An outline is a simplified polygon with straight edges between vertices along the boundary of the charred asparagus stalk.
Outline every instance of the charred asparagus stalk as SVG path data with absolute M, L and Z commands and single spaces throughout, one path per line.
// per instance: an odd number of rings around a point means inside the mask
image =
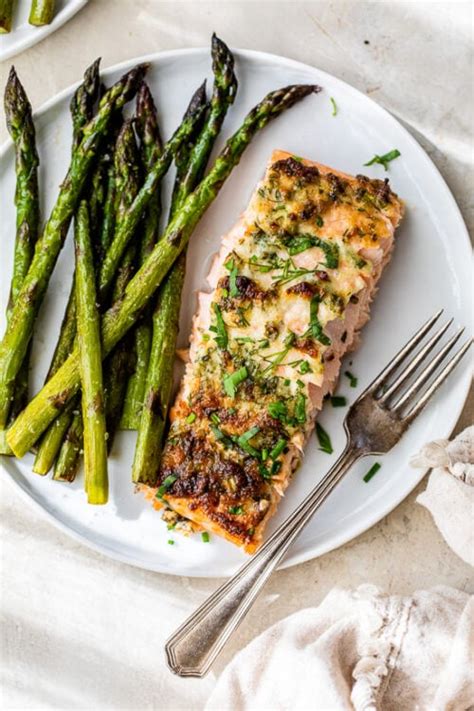
M 41 26 L 50 24 L 54 18 L 55 8 L 55 0 L 32 0 L 29 18 L 29 24 L 36 26 Z
M 151 315 L 148 308 L 142 315 L 133 333 L 133 344 L 135 355 L 135 368 L 128 380 L 120 423 L 121 429 L 137 429 L 142 405 L 150 352 L 152 333 Z M 141 148 L 141 162 L 147 172 L 159 158 L 163 151 L 163 147 L 159 130 L 156 110 L 151 93 L 147 84 L 143 83 L 137 95 L 136 110 L 136 128 Z M 161 212 L 161 192 L 158 187 L 154 199 L 149 202 L 143 228 L 143 236 L 140 247 L 139 261 L 141 266 L 151 252 L 158 237 L 159 223 Z M 176 155 L 181 152 L 186 143 L 184 141 Z
M 38 170 L 39 160 L 36 148 L 35 129 L 32 117 L 32 109 L 24 89 L 12 66 L 7 83 L 4 100 L 4 104 L 8 130 L 12 138 L 15 148 L 16 176 L 17 177 L 15 198 L 16 212 L 16 233 L 13 268 L 9 303 L 7 310 L 7 322 L 11 317 L 13 308 L 31 263 L 38 234 L 39 222 Z M 28 387 L 29 353 L 27 353 L 12 387 L 11 400 L 6 406 L 6 416 L 9 421 L 13 420 L 26 404 Z M 4 442 L 0 447 L 0 453 L 10 453 Z
M 108 487 L 106 429 L 103 387 L 100 322 L 95 284 L 95 274 L 90 236 L 87 203 L 83 200 L 79 207 L 75 224 L 76 286 L 76 295 L 79 368 L 82 393 L 82 406 L 84 429 L 84 454 L 85 486 L 88 502 L 92 504 L 105 504 L 108 499 Z
M 153 336 L 150 363 L 147 375 L 143 409 L 141 415 L 132 471 L 132 481 L 153 484 L 157 476 L 169 403 L 171 396 L 174 355 L 179 325 L 179 317 L 186 266 L 186 255 L 184 250 L 175 263 L 166 281 L 160 290 L 153 318 Z M 212 42 L 213 69 L 215 77 L 210 111 L 203 129 L 191 151 L 178 167 L 178 174 L 172 201 L 170 218 L 178 211 L 205 171 L 211 150 L 218 135 L 227 112 L 234 100 L 237 88 L 237 81 L 233 71 L 234 60 L 227 46 L 213 34 Z
M 31 337 L 34 321 L 48 285 L 51 274 L 64 241 L 70 221 L 94 161 L 100 141 L 107 130 L 114 112 L 120 109 L 135 93 L 148 66 L 140 65 L 126 74 L 107 92 L 101 101 L 97 115 L 83 130 L 83 139 L 74 152 L 68 172 L 61 186 L 55 206 L 40 238 L 30 267 L 17 298 L 3 338 L 0 344 L 0 428 L 4 428 L 6 423 L 15 380 L 24 358 Z
M 82 139 L 82 131 L 92 118 L 94 106 L 99 94 L 100 80 L 99 70 L 100 58 L 85 71 L 83 82 L 74 93 L 70 106 L 73 129 L 73 136 L 72 151 L 76 150 Z M 81 407 L 77 396 L 72 405 L 64 410 L 43 435 L 34 461 L 33 470 L 37 474 L 46 475 L 53 465 L 72 420 L 74 411 Z M 76 333 L 75 280 L 74 276 L 58 340 L 47 376 L 46 381 L 50 379 L 67 358 L 72 351 Z
M 103 351 L 106 355 L 134 324 L 173 264 L 186 245 L 195 226 L 216 197 L 220 189 L 256 133 L 284 111 L 307 96 L 320 90 L 316 85 L 292 85 L 270 93 L 248 114 L 240 128 L 227 142 L 209 173 L 189 196 L 168 226 L 144 264 L 129 283 L 122 299 L 111 307 L 104 315 L 102 322 Z M 76 350 L 56 374 L 42 389 L 19 416 L 8 432 L 7 439 L 16 456 L 23 456 L 77 391 L 79 387 L 78 364 L 78 355 Z M 142 199 L 148 190 L 146 181 L 132 207 L 136 204 L 140 194 L 145 207 L 149 200 Z
M 108 249 L 100 271 L 99 290 L 100 298 L 103 303 L 109 291 L 118 267 L 126 248 L 138 225 L 144 213 L 169 167 L 176 152 L 182 144 L 192 133 L 196 124 L 199 120 L 202 112 L 197 109 L 194 114 L 182 122 L 172 137 L 165 145 L 161 154 L 147 173 L 143 186 L 124 215 L 116 229 L 113 240 Z

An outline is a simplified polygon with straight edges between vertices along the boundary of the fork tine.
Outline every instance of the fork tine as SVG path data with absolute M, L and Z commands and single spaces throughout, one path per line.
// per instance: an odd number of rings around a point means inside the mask
M 473 343 L 472 339 L 465 343 L 463 347 L 455 354 L 436 378 L 425 393 L 422 396 L 407 415 L 406 419 L 412 420 L 416 418 L 432 396 L 457 365 Z
M 433 358 L 408 389 L 390 409 L 390 411 L 396 412 L 399 414 L 405 405 L 410 402 L 435 371 L 437 367 L 441 364 L 448 352 L 450 351 L 461 336 L 465 329 L 463 328 L 455 334 L 437 354 Z
M 441 309 L 431 317 L 410 339 L 388 364 L 371 384 L 368 389 L 370 390 L 378 389 L 384 382 L 406 358 L 424 337 L 440 317 L 444 309 Z
M 404 369 L 403 371 L 377 401 L 381 405 L 385 404 L 400 388 L 423 361 L 429 353 L 451 325 L 454 319 L 450 319 L 445 325 L 434 334 L 426 344 Z

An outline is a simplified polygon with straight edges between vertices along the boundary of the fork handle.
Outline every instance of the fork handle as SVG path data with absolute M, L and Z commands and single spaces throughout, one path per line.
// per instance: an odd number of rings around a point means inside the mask
M 348 444 L 334 465 L 312 491 L 309 496 L 277 529 L 255 555 L 239 569 L 237 573 L 214 592 L 181 626 L 169 639 L 165 646 L 168 664 L 171 670 L 180 676 L 203 677 L 208 671 L 228 639 L 243 619 L 270 575 L 284 556 L 288 549 L 315 512 L 322 504 L 355 461 L 363 454 Z

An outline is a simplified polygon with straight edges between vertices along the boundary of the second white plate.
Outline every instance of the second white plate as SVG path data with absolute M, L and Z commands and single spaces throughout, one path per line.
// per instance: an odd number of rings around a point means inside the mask
M 237 128 L 246 112 L 270 90 L 289 83 L 316 82 L 325 89 L 321 94 L 310 97 L 268 126 L 253 142 L 192 237 L 181 320 L 180 345 L 186 345 L 196 301 L 195 291 L 203 288 L 210 263 L 222 235 L 237 220 L 265 166 L 272 149 L 281 148 L 351 173 L 363 173 L 381 178 L 388 176 L 395 191 L 406 201 L 407 214 L 398 233 L 395 254 L 384 275 L 360 349 L 344 364 L 358 377 L 358 389 L 351 389 L 346 378 L 342 377 L 339 392 L 352 401 L 408 337 L 428 317 L 441 306 L 461 324 L 469 325 L 470 250 L 466 229 L 451 193 L 429 158 L 404 128 L 379 105 L 343 82 L 312 67 L 280 57 L 249 51 L 236 51 L 236 67 L 240 85 L 236 101 L 227 118 L 219 144 Z M 15 486 L 62 530 L 107 555 L 150 570 L 189 576 L 222 576 L 232 574 L 246 557 L 237 548 L 213 536 L 207 545 L 197 537 L 186 539 L 176 535 L 173 547 L 166 542 L 171 537 L 159 515 L 134 491 L 129 479 L 135 436 L 132 432 L 118 434 L 110 465 L 111 497 L 107 507 L 88 507 L 82 489 L 82 476 L 70 486 L 31 474 L 32 456 L 19 461 L 4 457 L 3 464 Z M 361 478 L 372 462 L 367 460 L 355 466 L 293 546 L 284 565 L 291 565 L 319 555 L 345 543 L 378 521 L 408 495 L 424 474 L 409 467 L 409 458 L 424 442 L 448 435 L 455 424 L 468 390 L 467 362 L 454 375 L 400 443 L 383 461 L 381 471 L 367 484 Z M 208 49 L 169 52 L 144 58 L 152 64 L 148 79 L 159 109 L 163 135 L 169 136 L 179 122 L 192 92 L 207 74 L 212 84 Z M 44 216 L 49 213 L 69 161 L 71 134 L 69 110 L 72 87 L 48 103 L 36 116 L 41 165 L 41 183 Z M 70 238 L 59 258 L 35 332 L 33 386 L 35 391 L 41 386 L 56 338 L 69 287 L 73 258 Z M 270 530 L 283 520 L 326 472 L 343 446 L 342 422 L 345 410 L 328 406 L 319 420 L 331 435 L 335 452 L 331 457 L 319 451 L 314 437 L 309 444 L 303 465 L 289 489 Z M 0 192 L 1 242 L 6 247 L 0 269 L 0 306 L 7 303 L 13 249 L 15 216 L 13 202 L 15 182 L 13 149 L 8 144 L 1 153 L 2 183 Z M 375 153 L 382 154 L 397 147 L 402 156 L 391 163 L 387 174 L 381 166 L 362 167 Z M 107 83 L 114 81 L 137 60 L 103 72 Z M 330 96 L 335 98 L 339 113 L 333 118 Z

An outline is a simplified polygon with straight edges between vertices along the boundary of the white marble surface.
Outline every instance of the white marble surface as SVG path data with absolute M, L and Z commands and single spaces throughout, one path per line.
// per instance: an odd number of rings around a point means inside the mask
M 416 492 L 376 526 L 351 543 L 323 557 L 275 575 L 211 675 L 203 681 L 178 679 L 165 670 L 162 648 L 165 637 L 216 587 L 216 581 L 170 577 L 148 573 L 111 561 L 75 543 L 25 507 L 6 483 L 1 481 L 2 587 L 1 704 L 2 709 L 153 709 L 193 711 L 202 708 L 220 670 L 239 648 L 265 627 L 303 606 L 316 605 L 334 585 L 353 587 L 367 580 L 397 594 L 444 583 L 474 593 L 473 571 L 450 551 L 439 535 L 428 513 L 415 502 Z M 232 46 L 265 50 L 313 64 L 340 77 L 373 96 L 408 127 L 432 156 L 454 193 L 469 226 L 473 227 L 472 110 L 470 39 L 472 11 L 471 3 L 389 2 L 225 2 L 134 0 L 90 0 L 88 6 L 60 31 L 13 60 L 35 107 L 79 78 L 85 65 L 101 54 L 104 66 L 160 49 L 207 45 L 213 29 Z M 0 66 L 0 86 L 4 85 L 9 65 Z M 472 406 L 464 411 L 462 422 L 472 420 Z M 6 137 L 3 115 L 0 119 L 0 141 Z

